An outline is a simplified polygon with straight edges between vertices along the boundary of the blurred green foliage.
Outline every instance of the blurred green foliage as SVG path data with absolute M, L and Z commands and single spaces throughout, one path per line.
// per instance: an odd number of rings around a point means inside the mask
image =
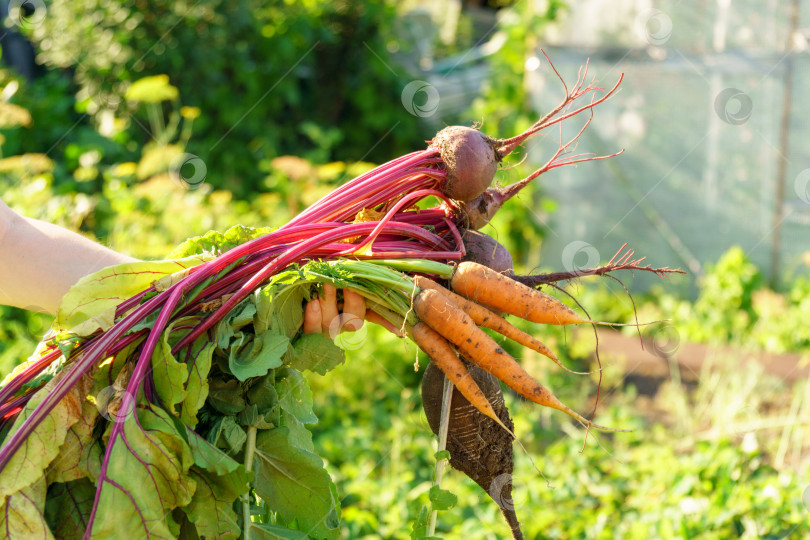
M 707 266 L 705 275 L 699 280 L 697 300 L 691 301 L 676 296 L 660 285 L 653 287 L 649 293 L 634 298 L 640 321 L 672 319 L 671 328 L 682 342 L 708 343 L 716 345 L 729 345 L 775 353 L 810 353 L 810 329 L 806 323 L 810 318 L 810 277 L 803 273 L 789 280 L 790 285 L 785 292 L 777 292 L 770 289 L 761 272 L 740 247 L 732 247 L 713 264 Z M 588 286 L 576 288 L 577 296 L 596 319 L 629 322 L 634 322 L 633 304 L 627 299 L 622 300 L 623 292 L 602 280 L 602 284 L 596 284 L 591 277 L 587 282 Z M 654 335 L 658 329 L 652 327 L 641 330 L 648 335 Z M 805 266 L 810 267 L 810 253 L 805 258 Z M 625 333 L 635 333 L 635 329 L 627 328 Z M 685 279 L 677 276 L 670 279 Z
M 532 2 L 517 2 L 512 9 L 502 12 L 496 29 L 506 35 L 506 44 L 489 62 L 490 74 L 485 82 L 480 95 L 473 103 L 467 117 L 482 120 L 481 130 L 491 136 L 502 138 L 514 136 L 528 129 L 547 111 L 537 111 L 532 105 L 527 89 L 525 64 L 527 59 L 536 55 L 539 47 L 538 36 L 542 36 L 544 28 L 558 17 L 565 7 L 564 1 L 552 0 L 541 7 Z M 542 239 L 547 231 L 546 222 L 556 208 L 556 202 L 544 196 L 541 177 L 524 188 L 520 195 L 503 208 L 483 231 L 494 237 L 510 251 L 518 268 L 528 270 L 539 266 Z M 532 139 L 522 151 L 518 150 L 506 159 L 496 177 L 497 184 L 508 185 L 527 176 L 533 171 L 522 162 L 529 147 L 538 141 Z
M 98 0 L 56 0 L 48 3 L 48 16 L 29 32 L 38 49 L 38 59 L 49 67 L 69 70 L 75 82 L 78 112 L 90 115 L 97 126 L 114 118 L 129 120 L 127 136 L 142 144 L 157 135 L 132 101 L 121 99 L 129 85 L 146 76 L 168 74 L 187 105 L 202 110 L 187 151 L 200 157 L 215 174 L 209 180 L 214 186 L 228 189 L 243 199 L 262 185 L 261 164 L 283 154 L 296 154 L 320 162 L 363 158 L 379 162 L 423 145 L 415 119 L 400 106 L 400 91 L 409 80 L 401 80 L 394 70 L 382 37 L 389 33 L 396 14 L 394 2 L 307 1 L 209 0 L 178 2 L 163 0 L 141 0 L 131 3 L 105 2 Z
M 541 114 L 548 111 L 537 111 L 533 109 L 525 79 L 527 75 L 525 67 L 527 59 L 535 56 L 541 46 L 540 40 L 548 24 L 559 18 L 566 8 L 565 2 L 558 0 L 551 0 L 542 4 L 529 2 L 519 2 L 511 9 L 500 13 L 497 30 L 506 34 L 506 44 L 489 63 L 490 75 L 485 82 L 481 95 L 474 102 L 470 113 L 470 117 L 483 119 L 484 124 L 482 128 L 491 136 L 510 137 L 525 131 L 537 121 Z M 497 128 L 497 133 L 491 132 Z

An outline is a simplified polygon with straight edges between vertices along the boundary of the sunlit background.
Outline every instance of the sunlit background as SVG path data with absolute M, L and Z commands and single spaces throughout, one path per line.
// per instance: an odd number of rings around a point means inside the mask
M 587 63 L 587 82 L 608 90 L 624 75 L 618 93 L 596 107 L 590 125 L 571 152 L 619 156 L 544 173 L 484 229 L 511 250 L 519 273 L 584 270 L 607 262 L 625 243 L 654 267 L 683 268 L 688 274 L 664 279 L 640 271 L 615 274 L 629 290 L 610 278 L 585 277 L 565 287 L 596 320 L 630 322 L 667 320 L 640 330 L 599 330 L 599 356 L 604 367 L 597 417 L 600 423 L 633 429 L 633 433 L 588 436 L 563 416 L 506 396 L 525 452 L 517 448 L 513 502 L 528 538 L 805 538 L 810 532 L 810 366 L 810 157 L 808 125 L 810 4 L 799 1 L 616 1 L 366 2 L 215 0 L 182 1 L 14 0 L 1 3 L 0 198 L 20 213 L 67 226 L 135 257 L 160 260 L 185 238 L 233 225 L 278 226 L 339 184 L 375 165 L 420 148 L 445 124 L 475 124 L 492 137 L 514 136 L 561 102 Z M 428 496 L 436 443 L 422 414 L 415 349 L 373 328 L 349 351 L 347 364 L 323 377 L 310 377 L 318 406 L 314 442 L 339 488 L 345 538 L 410 538 L 410 530 Z M 444 485 L 460 497 L 456 506 L 439 514 L 438 537 L 503 539 L 508 533 L 492 500 L 460 473 L 450 473 Z M 44 315 L 0 306 L 0 377 L 29 355 L 51 321 Z M 504 163 L 495 181 L 510 184 L 537 169 L 591 117 L 585 112 L 533 138 Z M 572 376 L 508 344 L 526 367 L 576 410 L 590 411 L 596 401 L 598 376 Z M 568 333 L 526 324 L 573 367 L 595 369 L 597 344 L 592 331 Z

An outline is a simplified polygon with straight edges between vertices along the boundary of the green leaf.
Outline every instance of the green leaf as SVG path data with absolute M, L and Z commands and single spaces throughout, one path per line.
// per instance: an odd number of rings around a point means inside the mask
M 237 353 L 232 347 L 229 362 L 229 367 L 232 374 L 240 381 L 244 381 L 249 378 L 265 376 L 270 369 L 282 366 L 282 357 L 288 349 L 290 342 L 286 336 L 265 332 L 253 339 L 251 347 L 244 347 Z
M 294 356 L 289 365 L 293 368 L 299 371 L 309 370 L 323 375 L 345 361 L 345 352 L 334 344 L 332 340 L 322 334 L 308 334 L 300 337 L 294 344 Z
M 234 308 L 231 313 L 218 323 L 216 333 L 216 337 L 217 345 L 222 351 L 226 351 L 232 344 L 233 338 L 241 329 L 252 322 L 256 311 L 256 305 L 249 299 L 247 299 Z
M 262 540 L 309 540 L 310 536 L 302 532 L 293 530 L 288 528 L 276 525 L 251 522 L 250 527 L 250 537 Z
M 242 309 L 237 311 L 235 315 L 230 318 L 229 324 L 235 329 L 239 329 L 247 325 L 252 323 L 256 312 L 256 307 L 251 298 L 247 298 L 242 303 Z
M 182 523 L 186 520 L 186 516 L 178 509 L 176 508 L 170 512 L 166 514 L 166 522 L 169 529 L 171 533 L 173 538 L 177 538 L 180 534 Z
M 303 325 L 303 303 L 310 298 L 310 283 L 287 284 L 278 282 L 281 278 L 277 280 L 256 292 L 255 297 L 257 311 L 254 326 L 257 334 L 267 331 L 293 339 Z
M 313 424 L 317 423 L 318 419 L 313 410 L 313 401 L 312 392 L 304 376 L 297 370 L 290 368 L 286 368 L 276 372 L 276 382 L 275 386 L 279 397 L 279 403 L 284 410 L 290 413 L 301 422 L 305 424 Z
M 172 417 L 161 408 L 137 408 L 137 421 L 134 414 L 129 414 L 124 423 L 123 440 L 108 441 L 109 462 L 105 477 L 100 479 L 99 507 L 92 525 L 92 538 L 128 538 L 137 530 L 150 537 L 174 537 L 173 529 L 180 526 L 170 518 L 172 509 L 190 504 L 196 485 L 187 472 L 193 463 L 191 450 Z
M 281 414 L 280 425 L 289 428 L 289 440 L 292 445 L 309 451 L 315 453 L 314 445 L 312 441 L 312 432 L 294 416 L 282 409 Z
M 241 426 L 248 426 L 263 430 L 278 427 L 278 410 L 274 409 L 261 413 L 255 404 L 250 404 L 236 417 Z
M 92 383 L 91 379 L 83 377 L 56 405 L 31 434 L 24 441 L 0 473 L 0 501 L 28 487 L 43 477 L 45 470 L 59 454 L 60 448 L 66 440 L 68 430 L 82 417 L 82 403 Z M 44 387 L 33 396 L 17 418 L 7 436 L 12 436 L 20 427 L 24 421 L 45 398 L 61 376 L 56 376 Z
M 197 486 L 190 503 L 182 508 L 196 528 L 197 533 L 202 537 L 208 539 L 220 539 L 225 540 L 238 538 L 241 532 L 233 506 L 234 501 L 238 496 L 231 496 L 231 492 L 228 488 L 228 478 L 210 474 L 193 467 L 188 473 Z
M 234 418 L 230 416 L 226 416 L 221 418 L 208 435 L 207 440 L 212 444 L 221 450 L 233 455 L 240 452 L 246 441 L 247 435 L 243 428 L 237 424 Z
M 70 330 L 82 336 L 88 335 L 99 329 L 106 330 L 112 326 L 115 309 L 120 302 L 146 289 L 156 280 L 164 280 L 169 276 L 200 264 L 211 257 L 194 256 L 182 259 L 127 263 L 108 267 L 84 277 L 71 287 L 61 301 L 53 325 L 53 331 L 57 333 Z
M 34 538 L 48 540 L 52 540 L 54 537 L 44 517 L 44 511 L 46 496 L 46 481 L 41 477 L 37 482 L 14 494 L 5 499 L 5 504 L 0 503 L 0 531 L 4 532 L 4 537 L 12 540 Z
M 181 529 L 177 540 L 201 540 L 196 528 L 194 524 L 186 516 L 181 523 Z
M 83 538 L 92 508 L 96 491 L 95 485 L 86 477 L 76 480 L 64 483 L 59 482 L 49 485 L 45 507 L 45 518 L 55 536 L 61 540 L 79 540 Z
M 216 335 L 216 342 L 219 352 L 225 354 L 232 345 L 232 342 L 235 335 L 235 331 L 229 323 L 227 319 L 224 319 L 217 324 L 215 335 Z M 237 345 L 241 345 L 241 343 L 237 343 Z
M 450 452 L 447 450 L 443 450 L 435 453 L 435 459 L 438 461 L 445 459 L 450 459 Z
M 243 397 L 243 390 L 239 382 L 234 379 L 225 380 L 217 378 L 209 379 L 209 387 L 208 404 L 217 411 L 225 415 L 235 415 L 245 408 L 246 403 Z
M 417 518 L 413 524 L 410 536 L 411 540 L 425 540 L 427 536 L 427 529 L 428 519 L 430 511 L 428 507 L 423 506 L 418 514 Z
M 69 358 L 74 350 L 78 347 L 80 339 L 79 337 L 81 330 L 74 330 L 75 333 L 61 333 L 54 336 L 53 341 L 59 349 L 63 356 L 63 358 Z M 110 327 L 112 324 L 112 316 L 110 319 Z M 92 333 L 92 329 L 90 333 Z
M 230 374 L 230 368 L 229 363 L 231 358 L 244 353 L 243 349 L 248 351 L 253 344 L 254 334 L 250 332 L 234 331 L 232 327 L 228 324 L 221 324 L 217 332 L 217 349 L 220 357 L 224 356 L 228 359 L 228 363 L 218 362 L 218 365 L 223 372 Z
M 275 386 L 275 372 L 270 372 L 250 387 L 246 394 L 249 403 L 257 406 L 258 410 L 265 411 L 278 406 L 279 399 Z
M 253 228 L 240 225 L 235 225 L 223 233 L 216 231 L 210 231 L 201 236 L 192 237 L 187 239 L 171 252 L 170 258 L 179 258 L 208 253 L 219 254 L 248 241 L 272 232 L 275 229 L 268 227 Z
M 456 495 L 449 491 L 441 489 L 439 486 L 432 486 L 429 492 L 429 498 L 435 510 L 448 510 L 456 505 L 458 499 Z
M 322 459 L 315 454 L 291 444 L 288 428 L 279 428 L 259 433 L 257 439 L 254 465 L 256 493 L 274 510 L 282 521 L 288 524 L 297 520 L 298 527 L 310 536 L 317 539 L 336 539 L 339 535 L 339 521 L 340 505 L 334 494 L 331 478 L 324 468 Z
M 100 440 L 94 439 L 90 445 L 85 447 L 79 465 L 79 467 L 85 475 L 88 478 L 93 482 L 97 481 L 100 475 L 100 471 L 104 456 L 104 448 Z
M 176 414 L 175 405 L 181 403 L 186 399 L 187 393 L 185 386 L 189 376 L 189 371 L 186 365 L 177 361 L 172 353 L 169 339 L 174 323 L 163 332 L 151 358 L 152 378 L 156 392 L 162 403 L 171 414 Z
M 194 461 L 194 465 L 204 470 L 221 476 L 232 475 L 236 478 L 241 479 L 238 483 L 241 487 L 236 488 L 236 496 L 246 492 L 248 484 L 252 477 L 252 473 L 246 471 L 243 465 L 221 451 L 196 432 L 187 428 L 187 437 L 190 450 Z
M 95 445 L 94 430 L 96 422 L 100 416 L 98 408 L 91 402 L 84 399 L 81 403 L 82 410 L 80 418 L 68 429 L 64 442 L 59 449 L 59 454 L 49 466 L 46 473 L 48 483 L 59 482 L 68 482 L 87 476 L 87 466 L 86 462 L 90 456 L 90 452 Z
M 182 403 L 180 417 L 181 421 L 188 426 L 195 427 L 198 421 L 197 414 L 201 407 L 205 404 L 209 391 L 209 383 L 208 376 L 211 368 L 212 358 L 215 347 L 213 342 L 196 341 L 192 346 L 190 358 L 186 362 L 188 373 L 186 388 L 186 395 Z

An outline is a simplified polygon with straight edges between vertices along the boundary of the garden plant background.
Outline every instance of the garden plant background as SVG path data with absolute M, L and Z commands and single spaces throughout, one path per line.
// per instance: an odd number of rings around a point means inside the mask
M 810 345 L 810 157 L 801 142 L 808 126 L 805 113 L 808 7 L 797 0 L 769 4 L 720 0 L 696 8 L 675 2 L 491 2 L 474 6 L 451 1 L 429 3 L 220 0 L 103 2 L 91 0 L 27 1 L 4 5 L 3 63 L 0 80 L 0 198 L 19 212 L 76 230 L 135 257 L 161 259 L 186 237 L 233 225 L 278 226 L 337 185 L 379 163 L 422 147 L 439 126 L 477 122 L 493 137 L 521 132 L 562 97 L 562 89 L 538 49 L 543 46 L 568 81 L 587 57 L 604 86 L 625 71 L 625 87 L 596 117 L 580 151 L 627 150 L 620 158 L 545 175 L 483 230 L 511 249 L 519 272 L 576 270 L 606 262 L 625 240 L 655 266 L 683 266 L 690 274 L 664 281 L 621 276 L 634 294 L 640 320 L 673 319 L 644 331 L 644 344 L 617 346 L 614 331 L 601 330 L 604 379 L 599 422 L 634 430 L 600 437 L 609 453 L 591 441 L 582 449 L 584 432 L 565 418 L 506 395 L 519 437 L 549 482 L 517 451 L 513 501 L 528 538 L 804 538 L 810 531 L 810 385 L 807 380 Z M 344 343 L 349 361 L 324 377 L 310 376 L 319 422 L 312 427 L 315 447 L 338 485 L 345 538 L 407 538 L 432 482 L 435 442 L 422 412 L 414 349 L 377 328 L 366 327 Z M 448 538 L 503 538 L 507 531 L 494 504 L 461 473 L 450 473 L 444 485 L 458 496 L 457 506 L 440 514 L 438 534 Z M 29 355 L 52 319 L 32 306 L 26 311 L 0 306 L 0 377 Z M 632 321 L 634 305 L 617 283 L 586 277 L 568 287 L 598 320 Z M 595 395 L 595 378 L 571 378 L 536 355 L 515 350 L 525 367 L 576 409 L 587 410 Z M 591 366 L 594 336 L 526 324 L 573 367 Z M 515 181 L 556 146 L 556 132 L 527 146 L 528 163 L 498 174 L 500 183 Z

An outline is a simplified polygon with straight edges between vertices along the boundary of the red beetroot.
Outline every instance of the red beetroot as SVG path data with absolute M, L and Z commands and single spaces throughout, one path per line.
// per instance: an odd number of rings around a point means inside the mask
M 468 230 L 463 234 L 463 239 L 466 249 L 466 253 L 461 261 L 473 261 L 488 267 L 502 274 L 512 274 L 514 270 L 513 261 L 510 253 L 506 248 L 491 237 L 478 231 Z
M 491 184 L 497 170 L 497 166 L 501 159 L 496 149 L 497 141 L 473 128 L 461 126 L 450 126 L 439 131 L 431 142 L 431 147 L 438 149 L 446 167 L 446 183 L 443 190 L 450 198 L 461 201 L 468 201 L 474 199 L 486 190 Z

